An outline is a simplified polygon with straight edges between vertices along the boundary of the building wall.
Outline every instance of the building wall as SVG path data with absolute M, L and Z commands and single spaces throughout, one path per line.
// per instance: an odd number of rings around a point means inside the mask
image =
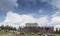
M 54 29 L 51 27 L 25 27 L 23 28 L 22 29 L 21 27 L 20 32 L 25 32 L 30 33 L 31 32 L 36 33 L 40 32 L 38 33 L 54 33 Z

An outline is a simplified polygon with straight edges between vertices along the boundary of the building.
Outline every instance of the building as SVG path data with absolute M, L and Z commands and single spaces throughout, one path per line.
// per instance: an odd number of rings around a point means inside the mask
M 38 27 L 38 24 L 36 23 L 26 23 L 26 27 Z
M 22 28 L 20 28 L 20 32 L 31 33 L 31 32 L 34 33 L 54 33 L 54 28 L 52 27 L 39 27 L 37 23 L 26 23 L 26 27 Z

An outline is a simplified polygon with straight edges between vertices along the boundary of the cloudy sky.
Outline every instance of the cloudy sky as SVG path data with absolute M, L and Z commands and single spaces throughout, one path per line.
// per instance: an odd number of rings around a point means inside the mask
M 60 0 L 0 0 L 0 25 L 8 25 L 16 27 L 21 26 L 25 26 L 25 23 L 38 23 L 39 26 L 52 26 L 60 24 Z

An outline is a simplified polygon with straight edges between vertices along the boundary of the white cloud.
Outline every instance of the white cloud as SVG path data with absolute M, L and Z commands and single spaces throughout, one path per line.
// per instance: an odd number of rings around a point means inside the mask
M 60 0 L 52 0 L 51 3 L 52 5 L 60 9 Z
M 37 21 L 39 25 L 40 24 L 39 26 L 50 26 L 46 24 L 49 24 L 49 21 L 47 16 L 43 16 L 45 17 L 42 17 L 38 19 L 37 19 L 36 23 Z
M 52 20 L 53 23 L 56 24 L 60 24 L 60 16 L 56 16 L 58 17 L 53 17 Z
M 7 14 L 6 19 L 4 22 L 10 22 L 12 23 L 21 21 L 18 19 L 20 19 L 20 15 L 12 12 L 13 11 L 9 11 Z M 11 21 L 11 20 L 12 20 L 13 21 Z
M 3 23 L 3 25 L 7 25 L 14 26 L 14 27 L 21 26 L 25 26 L 26 23 L 38 23 L 40 27 L 41 26 L 46 26 L 47 23 L 48 25 L 49 20 L 48 22 L 47 16 L 44 16 L 39 18 L 35 18 L 31 15 L 20 15 L 11 11 L 9 11 L 6 16 L 6 18 Z M 16 25 L 17 26 L 15 26 L 15 25 Z
M 9 9 L 10 10 L 14 8 L 15 5 L 17 7 L 18 6 L 17 1 L 18 0 L 0 0 L 0 10 L 3 9 L 7 9 L 8 10 Z
M 16 27 L 21 26 L 25 26 L 26 23 L 38 23 L 39 26 L 53 26 L 59 24 L 60 24 L 60 16 L 56 16 L 59 14 L 57 13 L 53 14 L 52 17 L 51 21 L 49 21 L 47 16 L 44 16 L 39 18 L 35 18 L 31 15 L 22 15 L 15 13 L 11 11 L 9 11 L 6 16 L 6 18 L 2 24 L 4 25 L 8 25 Z
M 56 13 L 51 16 L 53 17 L 60 16 L 60 11 L 57 11 Z
M 59 24 L 60 26 L 60 0 L 51 0 L 50 4 L 54 7 L 58 8 L 58 9 L 55 14 L 52 15 L 52 19 L 51 20 L 52 24 L 58 25 Z
M 60 11 L 57 11 L 56 13 L 52 15 L 51 23 L 52 21 L 53 23 L 54 24 L 60 24 Z
M 33 23 L 35 21 L 33 17 L 30 15 L 20 15 L 16 13 L 14 13 L 11 11 L 9 11 L 6 16 L 6 20 L 5 18 L 4 23 L 7 23 L 5 25 L 14 25 L 12 26 L 16 25 L 20 25 L 25 26 L 25 23 L 31 23 L 29 22 Z M 12 24 L 10 24 L 10 23 L 11 23 Z

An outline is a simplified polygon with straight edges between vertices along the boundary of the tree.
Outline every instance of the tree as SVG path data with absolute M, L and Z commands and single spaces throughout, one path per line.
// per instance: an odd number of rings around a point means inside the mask
M 5 30 L 9 30 L 11 28 L 8 26 L 9 25 L 5 26 Z
M 3 24 L 0 28 L 2 29 L 0 30 L 4 30 L 4 26 Z
M 16 27 L 12 27 L 14 28 L 12 29 L 16 31 Z
M 18 31 L 22 30 L 21 29 L 21 27 L 19 25 Z
M 2 25 L 1 27 L 0 25 L 0 31 L 3 30 L 7 30 L 8 31 L 12 30 L 16 31 L 16 27 L 11 26 L 7 25 L 7 26 Z
M 60 34 L 60 29 L 59 32 L 57 28 L 55 32 L 56 34 Z

